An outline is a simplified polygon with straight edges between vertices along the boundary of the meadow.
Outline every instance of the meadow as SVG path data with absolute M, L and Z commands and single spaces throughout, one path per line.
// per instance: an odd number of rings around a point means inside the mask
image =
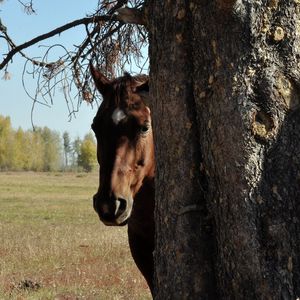
M 128 245 L 126 227 L 107 227 L 101 224 L 92 207 L 92 195 L 96 192 L 98 183 L 98 174 L 74 173 L 64 173 L 2 172 L 0 176 L 0 299 L 34 299 L 49 299 L 62 300 L 85 299 L 151 299 L 147 285 L 133 262 Z

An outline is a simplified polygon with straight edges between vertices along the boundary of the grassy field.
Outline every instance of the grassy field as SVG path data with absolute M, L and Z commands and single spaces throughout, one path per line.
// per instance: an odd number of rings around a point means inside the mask
M 127 228 L 109 227 L 102 225 L 92 207 L 91 199 L 97 188 L 98 174 L 24 173 L 0 173 L 0 299 L 54 299 L 58 300 L 91 299 L 151 299 L 147 285 L 137 269 L 131 257 L 127 240 Z

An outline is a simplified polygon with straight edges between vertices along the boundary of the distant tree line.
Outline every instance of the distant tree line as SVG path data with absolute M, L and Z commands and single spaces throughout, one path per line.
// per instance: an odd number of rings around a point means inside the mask
M 67 171 L 84 171 L 91 172 L 96 165 L 96 146 L 93 134 L 89 133 L 81 140 L 79 137 L 72 141 L 68 132 L 63 132 L 62 138 L 58 132 L 52 130 L 47 127 L 39 128 L 35 128 L 35 130 L 24 130 L 21 128 L 15 129 L 12 127 L 10 117 L 5 117 L 0 115 L 0 171 Z

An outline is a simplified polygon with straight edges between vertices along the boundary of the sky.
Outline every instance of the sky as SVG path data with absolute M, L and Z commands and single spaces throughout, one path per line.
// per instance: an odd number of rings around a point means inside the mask
M 64 0 L 53 0 L 49 1 L 41 0 L 35 0 L 33 1 L 36 14 L 31 15 L 27 15 L 20 4 L 17 0 L 4 0 L 0 6 L 0 17 L 1 21 L 7 28 L 9 34 L 17 45 L 21 44 L 39 35 L 49 31 L 76 19 L 80 19 L 93 12 L 97 5 L 97 0 L 84 1 Z M 8 70 L 11 75 L 11 80 L 3 80 L 4 70 L 0 70 L 0 115 L 9 116 L 13 127 L 16 128 L 21 127 L 26 130 L 32 129 L 31 118 L 32 101 L 26 94 L 22 85 L 22 74 L 25 61 L 19 55 L 14 57 L 13 63 L 9 65 Z M 86 134 L 90 131 L 90 126 L 93 118 L 97 110 L 97 106 L 93 107 L 85 102 L 82 103 L 76 117 L 70 120 L 67 106 L 62 94 L 57 92 L 54 98 L 53 104 L 50 108 L 39 104 L 35 105 L 33 113 L 33 122 L 35 126 L 46 126 L 61 133 L 68 131 L 73 138 L 78 136 L 82 138 Z M 41 42 L 41 45 L 50 45 L 57 42 L 70 46 L 78 44 L 83 40 L 85 33 L 84 27 L 80 26 L 54 38 Z M 43 54 L 42 47 L 32 47 L 23 51 L 29 56 L 32 55 L 41 57 Z M 1 62 L 6 49 L 5 44 L 0 38 L 0 48 Z M 35 79 L 28 81 L 26 84 L 30 90 L 34 89 L 36 83 Z M 29 0 L 25 0 L 22 2 L 29 2 Z

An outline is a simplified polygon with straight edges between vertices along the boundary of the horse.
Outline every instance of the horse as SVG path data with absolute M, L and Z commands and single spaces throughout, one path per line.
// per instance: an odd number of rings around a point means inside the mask
M 99 188 L 93 199 L 93 206 L 101 221 L 107 226 L 123 226 L 128 224 L 128 240 L 133 259 L 146 280 L 152 294 L 153 294 L 153 275 L 154 265 L 153 261 L 154 241 L 154 200 L 155 192 L 154 185 L 155 167 L 154 146 L 150 110 L 146 103 L 149 90 L 148 76 L 144 75 L 132 76 L 126 72 L 122 77 L 110 80 L 90 63 L 90 71 L 96 87 L 101 94 L 103 99 L 91 126 L 97 140 L 97 157 L 100 168 Z

